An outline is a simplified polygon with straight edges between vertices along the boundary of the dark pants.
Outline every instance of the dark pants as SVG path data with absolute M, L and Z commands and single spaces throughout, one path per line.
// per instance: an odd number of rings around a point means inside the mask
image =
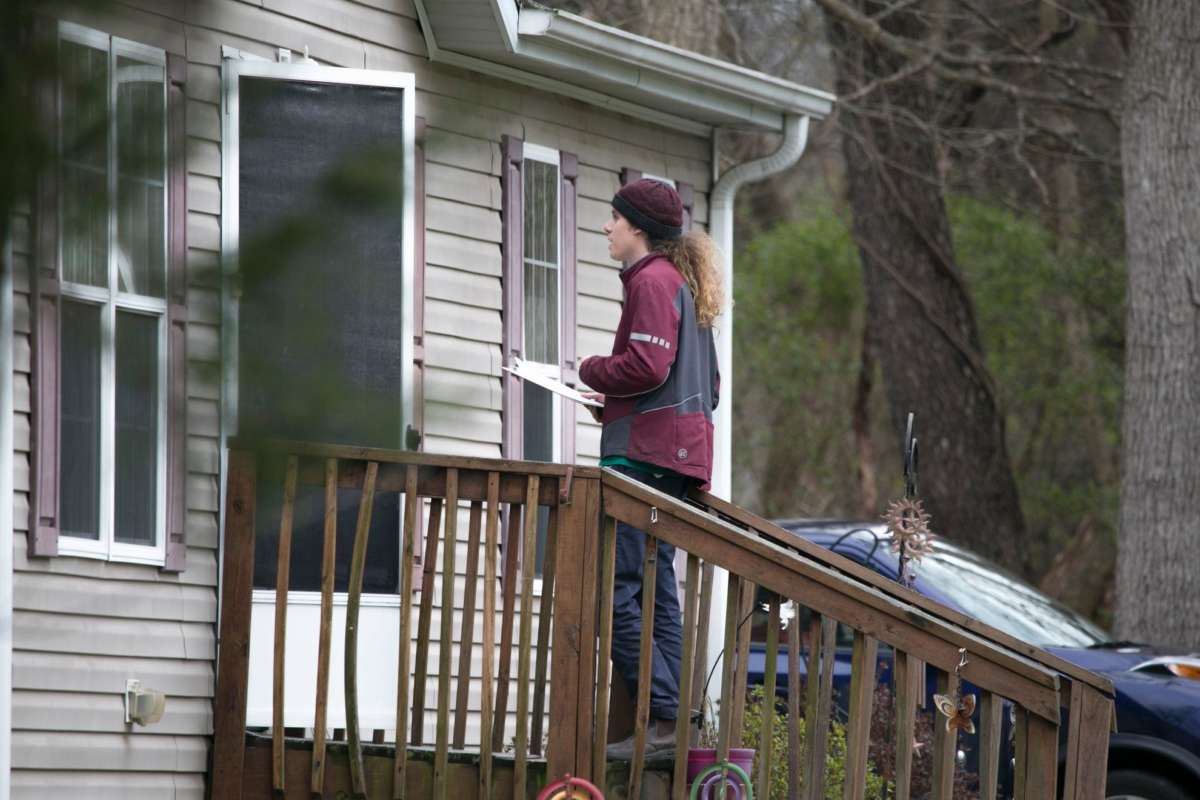
M 675 546 L 660 541 L 657 548 L 653 638 L 651 660 L 650 712 L 653 717 L 664 720 L 675 720 L 678 709 L 682 634 L 681 617 L 674 566 Z M 624 523 L 618 523 L 615 561 L 612 659 L 617 673 L 625 680 L 632 696 L 636 697 L 641 637 L 643 567 L 646 533 Z M 614 468 L 629 477 L 677 498 L 683 498 L 692 480 L 671 472 L 658 479 L 646 472 L 619 466 Z

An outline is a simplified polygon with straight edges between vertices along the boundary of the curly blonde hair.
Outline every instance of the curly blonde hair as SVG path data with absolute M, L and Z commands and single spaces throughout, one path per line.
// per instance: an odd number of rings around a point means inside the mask
M 660 253 L 670 260 L 679 271 L 687 283 L 694 300 L 697 320 L 702 327 L 712 327 L 726 302 L 721 280 L 721 272 L 719 254 L 714 240 L 703 231 L 688 231 L 676 239 L 650 241 L 651 251 Z

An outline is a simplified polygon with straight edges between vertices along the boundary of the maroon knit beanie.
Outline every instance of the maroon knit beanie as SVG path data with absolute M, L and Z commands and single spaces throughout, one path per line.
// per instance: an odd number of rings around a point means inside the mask
M 613 197 L 612 206 L 636 227 L 646 233 L 653 240 L 669 240 L 679 238 L 683 232 L 683 207 L 679 195 L 670 185 L 654 179 L 643 178 L 623 186 Z

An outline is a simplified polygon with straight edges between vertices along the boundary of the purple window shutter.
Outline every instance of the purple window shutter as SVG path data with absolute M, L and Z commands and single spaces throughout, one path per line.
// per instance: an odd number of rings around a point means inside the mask
M 34 321 L 31 331 L 32 364 L 31 475 L 30 513 L 27 551 L 30 556 L 56 556 L 58 552 L 59 517 L 59 335 L 60 297 L 57 276 L 58 250 L 58 168 L 54 167 L 42 171 L 36 190 L 35 219 L 35 256 L 30 267 Z M 40 123 L 47 132 L 57 130 L 57 87 L 53 78 L 41 82 L 36 88 Z M 52 43 L 56 35 L 55 21 L 37 14 L 34 35 L 39 42 Z
M 413 415 L 406 444 L 408 449 L 424 451 L 424 410 L 425 334 L 426 216 L 426 156 L 425 149 L 426 119 L 418 115 L 415 119 L 414 177 L 414 217 L 413 334 Z M 415 593 L 423 590 L 423 565 L 425 518 L 423 502 L 417 513 L 417 524 L 414 533 L 414 556 L 409 583 Z
M 187 418 L 187 293 L 186 110 L 186 57 L 168 53 L 167 65 L 168 69 L 168 191 L 167 195 L 169 227 L 168 258 L 168 388 L 167 511 L 166 552 L 163 571 L 181 572 L 186 568 L 187 552 L 186 538 Z
M 522 356 L 523 322 L 523 171 L 523 140 L 505 135 L 502 141 L 502 233 L 503 303 L 502 364 L 510 367 L 514 356 Z M 502 453 L 505 458 L 521 459 L 523 442 L 520 410 L 522 403 L 521 389 L 518 379 L 508 373 L 503 373 L 503 430 Z
M 690 230 L 692 226 L 694 199 L 694 189 L 692 184 L 684 182 L 676 182 L 676 190 L 681 200 L 683 207 L 683 227 L 685 231 Z
M 414 227 L 413 326 L 413 401 L 412 418 L 406 447 L 412 450 L 423 450 L 424 412 L 425 322 L 424 316 L 426 259 L 425 211 L 426 196 L 425 185 L 425 149 L 426 119 L 416 116 L 414 172 L 415 180 L 414 203 Z
M 560 152 L 561 257 L 560 272 L 561 308 L 560 361 L 563 382 L 574 387 L 578 382 L 576 357 L 577 307 L 576 274 L 577 263 L 576 250 L 577 219 L 576 208 L 578 167 L 578 159 L 575 154 Z M 561 439 L 563 463 L 570 464 L 576 463 L 576 403 L 561 401 L 563 406 Z
M 643 175 L 642 171 L 627 167 L 621 168 L 620 177 L 620 183 L 623 186 L 641 179 Z
M 59 433 L 60 429 L 59 364 L 59 337 L 60 297 L 58 280 L 45 274 L 45 264 L 53 265 L 57 242 L 52 238 L 51 254 L 44 254 L 45 228 L 55 226 L 54 219 L 39 222 L 38 266 L 34 269 L 38 274 L 34 284 L 36 323 L 33 327 L 33 362 L 36 373 L 33 377 L 32 467 L 35 478 L 32 482 L 28 551 L 30 556 L 56 556 L 58 552 L 59 518 Z M 39 203 L 39 217 L 46 216 L 46 207 Z

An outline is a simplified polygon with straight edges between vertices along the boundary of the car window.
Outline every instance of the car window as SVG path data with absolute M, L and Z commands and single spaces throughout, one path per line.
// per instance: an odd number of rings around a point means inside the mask
M 941 543 L 933 553 L 922 559 L 915 568 L 922 584 L 934 586 L 966 614 L 1023 640 L 1041 646 L 1052 645 L 1076 647 L 1086 647 L 1108 640 L 1108 634 L 1085 618 L 1053 600 L 1022 580 L 967 552 Z

